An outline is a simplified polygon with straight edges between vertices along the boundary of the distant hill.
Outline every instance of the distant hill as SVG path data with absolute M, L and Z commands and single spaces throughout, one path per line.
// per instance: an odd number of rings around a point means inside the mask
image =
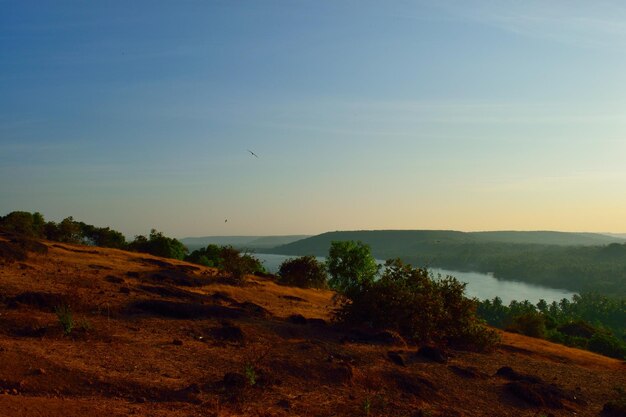
M 374 256 L 379 259 L 399 258 L 415 266 L 449 269 L 455 271 L 473 271 L 493 274 L 497 278 L 518 281 L 581 292 L 597 292 L 611 296 L 626 296 L 626 239 L 591 233 L 574 233 L 543 231 L 529 232 L 504 231 L 500 232 L 467 232 L 434 230 L 399 231 L 350 231 L 326 233 L 265 250 L 270 253 L 289 255 L 307 255 L 326 256 L 331 242 L 337 240 L 359 240 L 369 245 Z
M 587 246 L 598 246 L 613 243 L 626 243 L 625 239 L 620 237 L 594 233 L 579 233 L 544 231 L 502 231 L 466 232 L 443 230 L 382 230 L 378 231 L 339 231 L 325 233 L 273 248 L 271 252 L 289 255 L 300 255 L 309 254 L 319 256 L 326 255 L 331 242 L 335 240 L 359 240 L 370 245 L 375 256 L 380 257 L 391 257 L 407 255 L 414 255 L 425 251 L 430 253 L 438 247 L 444 247 L 450 245 L 459 245 L 489 243 L 498 243 L 528 245 Z
M 270 248 L 291 243 L 309 237 L 309 235 L 285 235 L 283 236 L 218 236 L 190 237 L 184 238 L 179 240 L 191 251 L 204 247 L 210 244 L 223 245 L 231 245 L 238 248 L 257 249 L 255 250 Z
M 626 233 L 605 233 L 605 235 L 613 237 L 616 237 L 626 239 Z

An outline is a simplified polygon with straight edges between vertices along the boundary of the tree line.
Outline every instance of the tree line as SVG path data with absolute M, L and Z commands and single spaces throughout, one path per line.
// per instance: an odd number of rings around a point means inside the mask
M 592 293 L 585 293 L 578 295 L 574 295 L 571 300 L 563 299 L 559 302 L 548 303 L 541 299 L 536 305 L 526 301 L 512 301 L 508 306 L 503 304 L 501 299 L 497 297 L 492 300 L 484 300 L 478 304 L 477 314 L 489 324 L 500 328 L 534 337 L 547 339 L 554 342 L 588 350 L 619 359 L 626 359 L 626 299 L 616 299 Z

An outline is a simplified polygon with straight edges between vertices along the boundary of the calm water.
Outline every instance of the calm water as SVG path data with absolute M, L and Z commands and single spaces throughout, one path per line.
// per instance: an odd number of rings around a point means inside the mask
M 563 298 L 571 299 L 574 292 L 566 290 L 549 288 L 520 282 L 512 281 L 499 280 L 488 274 L 473 272 L 463 272 L 432 268 L 431 271 L 434 275 L 441 274 L 442 276 L 451 275 L 456 277 L 459 281 L 467 283 L 466 291 L 466 295 L 470 297 L 476 297 L 480 299 L 492 299 L 497 296 L 501 298 L 506 305 L 513 300 L 528 300 L 536 304 L 541 299 L 545 300 L 549 303 L 553 301 L 559 301 Z M 273 273 L 277 272 L 281 263 L 292 256 L 269 254 L 254 254 L 262 263 L 268 271 Z M 323 262 L 324 258 L 321 257 L 317 259 Z

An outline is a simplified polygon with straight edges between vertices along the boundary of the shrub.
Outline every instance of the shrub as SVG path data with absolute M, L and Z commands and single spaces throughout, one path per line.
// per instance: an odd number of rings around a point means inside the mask
M 285 260 L 280 266 L 278 273 L 279 279 L 279 283 L 305 288 L 325 288 L 327 285 L 327 275 L 324 264 L 318 261 L 312 256 L 304 256 L 298 258 Z
M 185 257 L 185 261 L 194 263 L 209 267 L 219 267 L 222 263 L 222 259 L 220 255 L 222 248 L 217 245 L 211 244 L 206 247 L 194 251 Z
M 363 282 L 357 290 L 352 288 L 344 294 L 346 300 L 337 311 L 336 317 L 339 321 L 352 325 L 361 325 L 366 324 L 374 328 L 395 330 L 405 337 L 416 342 L 443 344 L 448 344 L 469 349 L 482 350 L 492 347 L 497 341 L 497 335 L 475 317 L 477 302 L 464 297 L 465 285 L 452 277 L 433 279 L 426 269 L 414 268 L 397 259 L 386 262 L 384 272 L 380 280 Z
M 72 312 L 69 306 L 64 304 L 55 308 L 55 312 L 64 332 L 64 334 L 69 335 L 72 331 L 74 327 L 74 321 Z
M 545 338 L 546 334 L 546 329 L 544 317 L 541 313 L 535 312 L 528 312 L 521 315 L 515 316 L 511 324 L 507 328 L 507 330 L 519 333 L 528 336 L 538 338 Z
M 3 230 L 17 234 L 32 237 L 43 237 L 44 218 L 39 212 L 32 213 L 20 211 L 14 211 L 1 218 L 0 216 L 0 226 Z
M 256 272 L 263 272 L 265 271 L 260 261 L 256 258 L 249 254 L 241 252 L 231 246 L 223 246 L 220 251 L 221 264 L 217 266 L 232 277 L 240 281 L 246 274 L 252 274 Z
M 603 355 L 619 359 L 626 359 L 626 345 L 614 336 L 611 334 L 604 332 L 597 332 L 589 339 L 588 346 L 589 350 Z

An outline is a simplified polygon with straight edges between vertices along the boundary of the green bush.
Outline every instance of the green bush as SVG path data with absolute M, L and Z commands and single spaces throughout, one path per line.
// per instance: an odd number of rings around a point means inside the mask
M 246 275 L 258 272 L 266 272 L 259 260 L 251 255 L 246 253 L 242 253 L 231 246 L 221 247 L 220 254 L 221 263 L 218 267 L 235 279 L 240 280 Z
M 222 247 L 214 244 L 207 245 L 207 247 L 195 250 L 185 257 L 185 261 L 194 263 L 208 267 L 217 267 L 219 268 L 223 260 L 220 254 L 221 254 Z
M 305 288 L 325 288 L 327 285 L 327 275 L 324 264 L 318 261 L 312 256 L 304 256 L 298 258 L 285 260 L 280 266 L 278 273 L 278 282 L 283 284 Z
M 43 237 L 44 219 L 41 213 L 36 212 L 32 213 L 20 211 L 14 211 L 1 218 L 0 216 L 0 228 L 8 232 L 30 237 Z
M 611 334 L 604 332 L 597 332 L 589 339 L 587 347 L 590 351 L 618 359 L 626 359 L 626 344 L 621 341 Z
M 69 335 L 74 328 L 74 321 L 72 312 L 69 306 L 65 305 L 62 305 L 55 308 L 55 312 L 60 323 L 62 328 L 63 328 L 64 334 Z
M 129 249 L 135 251 L 148 253 L 157 256 L 182 260 L 184 259 L 187 252 L 187 249 L 181 242 L 174 238 L 166 237 L 162 232 L 152 229 L 148 239 L 142 235 L 136 236 L 134 241 L 128 245 Z
M 416 342 L 442 344 L 476 350 L 483 350 L 493 347 L 498 340 L 497 333 L 484 325 L 475 315 L 477 302 L 464 296 L 465 285 L 452 277 L 433 279 L 426 270 L 405 265 L 397 259 L 387 261 L 382 276 L 378 281 L 364 281 L 356 291 L 353 287 L 343 294 L 347 300 L 341 305 L 336 314 L 337 320 L 350 325 L 368 325 L 373 328 L 395 330 L 408 339 Z
M 506 330 L 537 338 L 546 338 L 546 327 L 544 317 L 541 313 L 535 312 L 528 312 L 514 317 L 511 324 L 507 326 Z

